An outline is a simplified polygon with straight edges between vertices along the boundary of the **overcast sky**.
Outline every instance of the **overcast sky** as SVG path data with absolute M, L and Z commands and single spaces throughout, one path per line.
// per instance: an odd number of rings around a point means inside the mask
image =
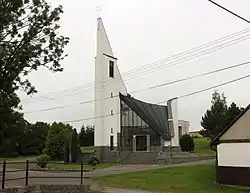
M 129 92 L 154 85 L 229 66 L 250 60 L 250 43 L 249 39 L 220 50 L 201 56 L 168 68 L 162 68 L 150 73 L 142 72 L 143 76 L 132 73 L 125 75 L 128 71 L 145 66 L 154 62 L 188 50 L 228 35 L 248 28 L 249 24 L 226 12 L 205 0 L 156 0 L 152 1 L 146 0 L 107 0 L 103 1 L 87 0 L 53 0 L 53 6 L 61 4 L 65 8 L 60 23 L 62 27 L 60 30 L 63 35 L 70 37 L 70 43 L 66 50 L 69 55 L 62 63 L 65 70 L 61 73 L 51 73 L 44 69 L 40 69 L 29 76 L 31 81 L 35 85 L 39 92 L 31 98 L 22 93 L 20 95 L 25 112 L 38 110 L 77 103 L 94 99 L 94 89 L 81 89 L 72 91 L 72 88 L 94 82 L 94 59 L 95 55 L 97 18 L 96 7 L 101 4 L 101 15 L 114 53 L 118 60 L 118 65 L 125 81 Z M 250 65 L 223 72 L 155 89 L 147 90 L 133 94 L 135 98 L 154 103 L 174 97 L 183 95 L 246 75 L 250 72 Z M 212 90 L 178 100 L 179 102 L 179 118 L 190 121 L 190 131 L 201 129 L 200 122 L 202 116 L 210 106 Z M 94 116 L 94 103 L 83 104 L 57 110 L 31 113 L 25 113 L 25 117 L 29 122 L 44 121 L 51 122 L 84 119 Z M 245 107 L 249 102 L 249 79 L 245 79 L 218 89 L 225 94 L 229 103 L 234 101 L 239 105 Z M 246 18 L 250 19 L 250 14 L 249 10 L 250 0 L 215 0 L 220 4 Z M 83 122 L 87 124 L 92 124 L 94 120 L 69 123 L 79 129 Z M 155 68 L 166 65 L 170 62 L 182 60 L 178 59 L 155 64 Z M 62 91 L 70 88 L 69 92 L 58 95 L 49 93 Z M 234 38 L 248 37 L 250 32 L 242 34 Z M 216 45 L 232 41 L 231 39 Z M 45 96 L 51 99 L 46 99 L 38 96 Z M 195 54 L 202 54 L 200 50 Z

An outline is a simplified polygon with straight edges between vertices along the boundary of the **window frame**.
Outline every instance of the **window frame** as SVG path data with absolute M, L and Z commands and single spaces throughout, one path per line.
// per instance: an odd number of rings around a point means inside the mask
M 114 78 L 114 61 L 110 60 L 109 61 L 109 76 L 110 78 Z
M 110 147 L 109 145 L 110 149 L 109 147 L 110 151 L 114 151 L 114 135 L 110 135 Z

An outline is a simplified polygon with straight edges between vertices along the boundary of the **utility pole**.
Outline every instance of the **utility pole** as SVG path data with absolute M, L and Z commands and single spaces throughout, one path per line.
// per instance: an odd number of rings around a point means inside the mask
M 172 101 L 177 99 L 177 97 L 174 98 L 172 98 L 167 101 L 167 105 L 168 117 L 168 124 L 169 130 L 168 134 L 170 138 L 169 154 L 170 154 L 169 158 L 169 162 L 171 165 L 172 155 L 172 141 L 171 132 L 169 131 L 174 130 L 173 116 L 172 109 Z

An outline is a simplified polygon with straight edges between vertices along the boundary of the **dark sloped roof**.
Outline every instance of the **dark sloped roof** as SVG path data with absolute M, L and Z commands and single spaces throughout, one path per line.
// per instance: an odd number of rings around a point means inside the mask
M 120 99 L 126 104 L 142 119 L 156 132 L 165 140 L 167 140 L 172 139 L 170 138 L 174 136 L 174 131 L 172 128 L 170 132 L 168 122 L 168 115 L 167 106 L 152 104 L 141 101 L 134 98 L 130 97 L 130 95 L 125 96 L 120 93 Z
M 250 109 L 250 104 L 242 111 L 244 112 L 241 112 L 239 116 L 238 116 L 228 125 L 216 136 L 214 138 L 211 143 L 211 145 L 217 145 L 219 142 L 219 138 L 231 128 L 232 126 L 233 125 Z

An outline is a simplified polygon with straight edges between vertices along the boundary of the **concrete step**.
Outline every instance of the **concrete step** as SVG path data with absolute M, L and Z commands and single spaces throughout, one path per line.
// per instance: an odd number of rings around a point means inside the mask
M 124 164 L 154 164 L 155 162 L 155 156 L 153 152 L 133 152 L 124 160 Z

